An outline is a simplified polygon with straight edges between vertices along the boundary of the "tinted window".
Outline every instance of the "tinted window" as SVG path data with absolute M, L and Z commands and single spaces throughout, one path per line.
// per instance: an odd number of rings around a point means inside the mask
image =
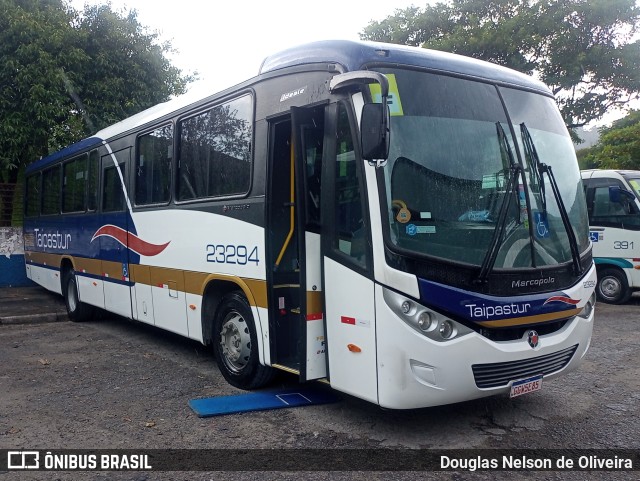
M 40 174 L 35 174 L 28 177 L 26 183 L 26 216 L 31 217 L 39 215 L 40 211 Z
M 360 184 L 360 171 L 357 167 L 352 134 L 347 113 L 343 104 L 340 104 L 338 114 L 335 177 L 336 199 L 334 248 L 352 258 L 361 265 L 365 266 L 366 242 Z
M 98 181 L 99 155 L 97 150 L 90 151 L 87 172 L 87 208 L 90 212 L 96 210 L 98 194 L 97 195 Z
M 168 202 L 170 197 L 170 183 L 171 161 L 173 153 L 173 129 L 170 124 L 140 137 L 138 141 L 138 155 L 136 160 L 135 181 L 135 201 L 137 205 L 164 203 Z
M 124 196 L 120 179 L 118 172 L 115 166 L 111 166 L 104 169 L 103 190 L 103 210 L 104 212 L 124 210 Z M 120 170 L 124 172 L 125 166 L 122 162 L 120 165 L 119 163 Z
M 250 185 L 251 161 L 252 114 L 251 97 L 247 95 L 211 109 L 196 116 L 186 119 L 180 123 L 180 144 L 178 186 L 178 200 L 187 200 L 207 197 L 240 194 L 247 193 Z
M 60 166 L 58 165 L 43 173 L 43 187 L 42 210 L 42 214 L 47 215 L 59 213 L 60 203 Z
M 85 180 L 86 172 L 87 155 L 86 154 L 68 162 L 63 165 L 63 187 L 62 212 L 73 212 L 84 211 L 85 188 L 86 184 Z

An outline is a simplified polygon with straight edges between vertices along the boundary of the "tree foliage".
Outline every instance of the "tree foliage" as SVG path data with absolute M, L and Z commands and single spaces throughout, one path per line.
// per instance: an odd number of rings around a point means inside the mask
M 568 127 L 578 127 L 600 118 L 612 108 L 625 108 L 630 100 L 638 98 L 640 90 L 640 41 L 634 41 L 640 11 L 634 0 L 492 0 L 452 0 L 427 6 L 423 9 L 412 7 L 399 11 L 379 22 L 371 22 L 360 35 L 364 39 L 412 45 L 453 52 L 489 61 L 537 76 L 550 87 L 556 97 Z
M 610 127 L 601 129 L 599 142 L 591 148 L 585 150 L 581 160 L 581 166 L 588 168 L 619 169 L 640 170 L 640 111 L 634 109 L 625 117 L 613 123 Z
M 75 11 L 62 0 L 0 0 L 0 129 L 0 171 L 8 182 L 16 182 L 18 168 L 38 158 L 89 135 L 110 124 L 183 92 L 192 78 L 181 73 L 166 57 L 172 47 L 169 43 L 159 43 L 157 35 L 138 23 L 135 10 L 124 14 L 113 11 L 110 5 L 88 6 L 83 12 Z

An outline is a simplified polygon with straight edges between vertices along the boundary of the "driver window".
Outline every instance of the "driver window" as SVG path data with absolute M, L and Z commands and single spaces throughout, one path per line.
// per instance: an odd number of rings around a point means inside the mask
M 626 228 L 640 225 L 640 213 L 634 203 L 622 196 L 620 202 L 615 202 L 611 200 L 609 190 L 609 185 L 593 186 L 593 201 L 592 208 L 589 210 L 590 224 L 596 226 Z M 613 180 L 610 185 L 623 187 Z
M 346 109 L 343 104 L 339 104 L 337 127 L 337 139 L 335 174 L 336 198 L 334 248 L 355 260 L 359 264 L 365 267 L 366 241 L 362 203 L 362 195 L 360 187 L 360 171 L 357 167 L 352 134 Z

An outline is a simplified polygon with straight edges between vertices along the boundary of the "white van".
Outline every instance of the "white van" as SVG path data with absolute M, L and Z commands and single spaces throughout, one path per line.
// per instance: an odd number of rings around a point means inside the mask
M 590 227 L 590 236 L 593 246 L 593 255 L 597 267 L 598 279 L 596 291 L 599 299 L 605 302 L 617 304 L 626 302 L 634 290 L 640 289 L 640 171 L 610 170 L 583 170 L 582 175 L 585 190 Z

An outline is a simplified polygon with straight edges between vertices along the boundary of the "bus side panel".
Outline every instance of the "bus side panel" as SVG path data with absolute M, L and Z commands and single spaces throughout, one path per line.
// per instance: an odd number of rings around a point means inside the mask
M 333 388 L 378 404 L 376 341 L 376 331 L 374 285 L 372 281 L 331 259 L 325 256 L 324 261 L 327 344 L 329 363 L 329 379 Z M 348 286 L 347 291 L 352 295 L 345 295 L 345 289 L 337 286 Z
M 607 264 L 619 267 L 626 273 L 628 283 L 631 288 L 640 288 L 640 270 L 634 268 L 634 266 L 640 266 L 640 262 L 633 260 L 640 258 L 640 240 L 639 231 L 612 227 L 604 227 L 590 226 L 590 236 L 593 247 L 593 256 L 597 265 L 601 267 Z
M 134 319 L 150 324 L 154 324 L 154 308 L 152 296 L 150 270 L 148 266 L 136 264 L 130 265 L 131 271 L 131 279 L 134 283 L 132 287 L 132 301 Z

